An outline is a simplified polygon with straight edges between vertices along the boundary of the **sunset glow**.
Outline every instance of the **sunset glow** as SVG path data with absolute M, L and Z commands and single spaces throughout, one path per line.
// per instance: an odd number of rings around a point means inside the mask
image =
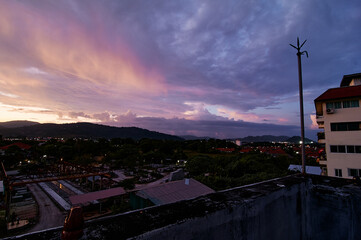
M 310 59 L 304 59 L 305 114 L 307 132 L 313 139 L 316 131 L 313 100 L 326 89 L 336 87 L 342 75 L 360 72 L 359 52 L 361 48 L 357 40 L 361 15 L 356 9 L 360 9 L 361 3 L 355 0 L 344 3 L 333 1 L 318 3 L 308 2 L 301 5 L 301 1 L 288 2 L 273 0 L 269 3 L 254 1 L 250 3 L 230 1 L 220 2 L 170 1 L 150 2 L 126 1 L 41 1 L 0 1 L 0 121 L 25 120 L 60 123 L 85 121 L 117 126 L 137 126 L 152 130 L 181 135 L 192 134 L 225 138 L 238 136 L 263 134 L 286 135 L 299 135 L 298 87 L 296 54 L 289 45 L 295 41 L 297 36 L 309 40 L 305 46 L 310 54 Z M 323 9 L 338 9 L 339 12 L 330 12 Z M 292 14 L 297 7 L 298 13 Z

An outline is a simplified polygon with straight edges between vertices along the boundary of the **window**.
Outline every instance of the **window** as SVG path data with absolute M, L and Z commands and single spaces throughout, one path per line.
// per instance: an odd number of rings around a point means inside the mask
M 329 109 L 333 109 L 348 108 L 359 107 L 359 100 L 348 100 L 344 101 L 330 102 L 326 103 L 326 108 Z
M 340 177 L 342 177 L 342 169 L 335 169 L 335 176 Z
M 357 153 L 361 153 L 361 146 L 355 146 L 355 152 Z
M 347 153 L 355 153 L 355 146 L 352 146 L 348 145 L 347 148 Z
M 333 109 L 334 107 L 333 102 L 328 102 L 330 103 L 326 103 L 326 108 L 329 109 Z
M 359 127 L 360 124 L 357 122 L 351 122 L 347 124 L 347 128 L 349 131 L 353 131 L 361 129 Z
M 330 102 L 326 103 L 326 108 L 329 109 L 338 109 L 342 108 L 342 102 L 338 101 L 340 102 Z
M 348 174 L 350 177 L 354 177 L 361 176 L 361 169 L 348 169 Z
M 357 100 L 351 100 L 349 101 L 343 101 L 343 108 L 348 108 L 359 107 L 359 101 Z
M 339 123 L 331 123 L 331 131 L 356 131 L 361 130 L 360 126 L 361 124 L 361 122 L 343 122 Z
M 357 100 L 353 100 L 351 101 L 350 102 L 350 106 L 353 107 L 359 107 L 359 101 Z
M 334 102 L 334 108 L 336 109 L 340 109 L 341 107 L 341 102 Z
M 338 149 L 336 145 L 331 145 L 330 147 L 330 151 L 333 152 L 338 152 Z
M 337 127 L 337 131 L 347 131 L 348 127 L 347 129 L 347 123 L 339 123 Z
M 347 152 L 346 151 L 346 149 L 344 145 L 338 145 L 338 152 L 343 153 Z
M 361 153 L 361 146 L 357 145 L 346 145 L 348 146 L 342 145 L 330 145 L 330 149 L 331 153 Z

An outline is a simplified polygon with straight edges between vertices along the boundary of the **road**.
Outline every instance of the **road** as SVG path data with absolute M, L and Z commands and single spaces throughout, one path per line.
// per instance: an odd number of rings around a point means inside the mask
M 32 232 L 46 229 L 54 227 L 63 226 L 66 213 L 59 210 L 58 208 L 51 200 L 42 190 L 37 184 L 29 184 L 26 186 L 28 186 L 30 190 L 33 194 L 39 206 L 39 222 L 28 232 Z

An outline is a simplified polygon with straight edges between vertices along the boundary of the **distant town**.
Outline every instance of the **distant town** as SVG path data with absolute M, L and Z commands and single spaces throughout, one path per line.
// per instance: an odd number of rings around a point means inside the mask
M 44 229 L 61 225 L 66 212 L 74 206 L 82 206 L 85 219 L 91 219 L 150 206 L 164 204 L 192 198 L 216 191 L 288 175 L 301 170 L 290 166 L 300 166 L 300 143 L 286 142 L 242 142 L 238 140 L 201 139 L 197 140 L 166 140 L 146 139 L 136 140 L 129 138 L 97 139 L 65 138 L 9 138 L 3 137 L 0 143 L 0 157 L 2 162 L 1 201 L 1 221 L 3 233 L 14 234 Z M 306 146 L 307 165 L 320 168 L 318 162 L 324 158 L 324 148 L 318 144 L 310 141 Z M 55 205 L 52 211 L 58 214 L 54 221 L 43 220 L 47 210 L 39 196 L 47 199 L 48 205 Z M 168 199 L 163 196 L 180 191 L 188 194 Z M 299 138 L 291 138 L 292 141 L 299 141 Z M 186 187 L 186 191 L 181 190 Z

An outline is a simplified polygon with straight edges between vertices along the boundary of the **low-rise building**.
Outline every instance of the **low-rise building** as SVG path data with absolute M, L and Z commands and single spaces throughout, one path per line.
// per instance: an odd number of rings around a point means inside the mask
M 138 191 L 132 192 L 130 194 L 130 201 L 132 209 L 137 209 L 155 205 L 160 205 L 172 203 L 179 201 L 192 199 L 200 196 L 215 192 L 214 190 L 199 182 L 193 179 L 184 179 L 182 180 L 174 181 L 153 186 L 147 187 Z
M 345 178 L 361 177 L 361 110 L 360 106 L 361 92 L 361 73 L 344 76 L 339 87 L 329 89 L 315 99 L 316 118 L 319 128 L 324 130 L 322 133 L 318 134 L 319 142 L 325 144 L 326 154 L 326 159 L 320 160 L 320 165 L 327 169 L 327 175 Z

